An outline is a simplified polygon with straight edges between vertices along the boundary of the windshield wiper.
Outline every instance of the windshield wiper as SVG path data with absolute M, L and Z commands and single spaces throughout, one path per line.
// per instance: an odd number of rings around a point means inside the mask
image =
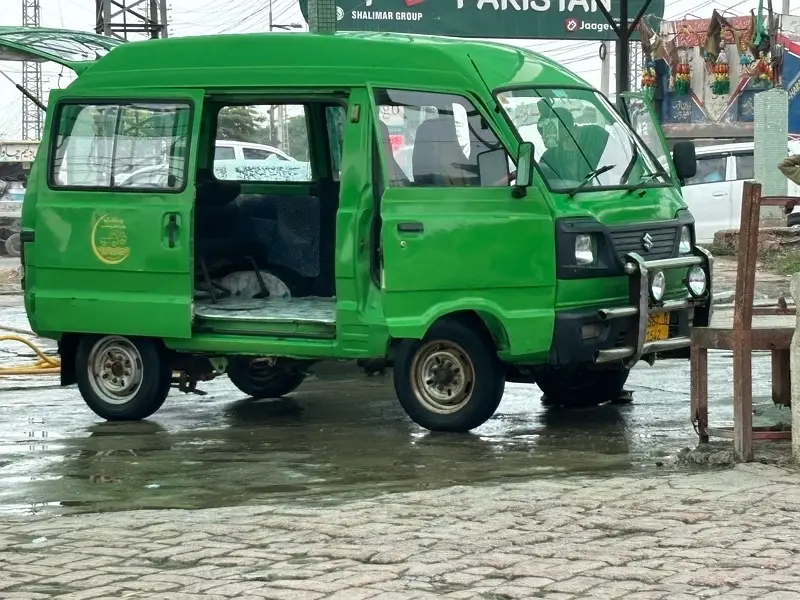
M 640 189 L 644 185 L 652 181 L 657 178 L 665 176 L 664 173 L 656 172 L 642 177 L 640 181 L 636 184 L 630 186 L 626 193 L 628 195 Z
M 593 179 L 604 173 L 608 172 L 616 167 L 616 165 L 604 165 L 599 167 L 586 175 L 583 181 L 567 195 L 570 199 L 575 196 L 579 192 Z

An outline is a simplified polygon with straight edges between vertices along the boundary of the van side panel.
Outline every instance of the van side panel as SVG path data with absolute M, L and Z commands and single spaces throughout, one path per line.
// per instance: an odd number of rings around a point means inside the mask
M 384 271 L 384 307 L 390 334 L 395 338 L 421 338 L 437 317 L 463 310 L 472 310 L 491 315 L 501 323 L 507 333 L 509 347 L 503 350 L 504 357 L 512 360 L 534 357 L 548 351 L 552 341 L 556 282 L 553 220 L 546 202 L 537 188 L 530 188 L 528 196 L 521 200 L 512 198 L 508 188 L 476 188 L 440 189 L 420 188 L 388 188 L 382 200 Z
M 190 240 L 191 206 L 171 206 L 169 195 L 147 194 L 124 194 L 124 200 L 103 193 L 47 192 L 36 194 L 35 242 L 26 244 L 26 270 L 32 277 L 27 283 L 27 292 L 34 304 L 34 326 L 38 332 L 65 332 L 110 333 L 160 337 L 189 337 L 191 314 Z M 123 236 L 127 256 L 121 264 L 113 265 L 101 262 L 95 250 L 105 234 Z M 165 230 L 169 212 L 178 213 L 178 226 L 185 234 L 176 236 L 175 247 L 167 249 Z

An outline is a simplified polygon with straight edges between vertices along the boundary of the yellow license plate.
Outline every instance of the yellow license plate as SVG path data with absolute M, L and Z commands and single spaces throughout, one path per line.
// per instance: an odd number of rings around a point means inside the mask
M 649 315 L 645 342 L 659 341 L 668 339 L 669 335 L 669 323 L 670 321 L 668 313 Z

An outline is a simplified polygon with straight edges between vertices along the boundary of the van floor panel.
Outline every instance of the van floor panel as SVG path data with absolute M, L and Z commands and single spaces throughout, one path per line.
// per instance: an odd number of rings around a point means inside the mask
M 266 321 L 323 324 L 334 325 L 336 314 L 336 299 L 319 297 L 273 298 L 256 299 L 236 297 L 220 298 L 216 303 L 204 300 L 195 303 L 194 312 L 195 317 L 210 320 L 239 321 L 255 321 L 262 322 Z

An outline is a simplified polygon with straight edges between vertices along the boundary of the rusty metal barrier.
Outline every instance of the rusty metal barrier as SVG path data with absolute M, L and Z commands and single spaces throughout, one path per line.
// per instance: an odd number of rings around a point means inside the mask
M 735 460 L 746 462 L 753 461 L 753 439 L 791 439 L 791 431 L 767 427 L 752 427 L 752 352 L 757 351 L 770 351 L 772 362 L 772 397 L 775 404 L 786 406 L 791 405 L 790 358 L 789 347 L 795 328 L 794 320 L 780 319 L 795 314 L 795 308 L 788 306 L 782 297 L 775 306 L 754 307 L 754 295 L 760 208 L 762 204 L 760 183 L 745 182 L 743 186 L 737 273 L 732 322 L 718 320 L 707 327 L 692 328 L 691 336 L 691 419 L 701 443 L 707 443 L 710 436 L 733 439 Z M 733 352 L 733 394 L 734 424 L 732 428 L 708 426 L 708 349 L 727 349 Z M 772 318 L 772 324 L 768 318 L 753 326 L 753 315 Z

